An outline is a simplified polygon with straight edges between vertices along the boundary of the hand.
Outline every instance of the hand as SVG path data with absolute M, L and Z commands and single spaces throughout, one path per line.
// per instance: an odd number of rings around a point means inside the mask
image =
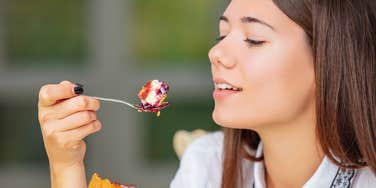
M 101 129 L 101 123 L 97 120 L 96 111 L 98 111 L 100 107 L 100 102 L 96 99 L 90 97 L 77 95 L 73 92 L 74 84 L 68 81 L 64 81 L 58 84 L 49 84 L 42 86 L 39 93 L 38 112 L 38 116 L 44 142 L 50 165 L 56 168 L 68 168 L 75 165 L 84 163 L 83 162 L 86 149 L 86 145 L 83 139 L 89 135 L 93 134 Z

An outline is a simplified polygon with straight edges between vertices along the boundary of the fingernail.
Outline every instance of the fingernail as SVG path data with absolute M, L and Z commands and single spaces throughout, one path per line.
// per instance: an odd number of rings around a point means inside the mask
M 76 94 L 78 94 L 78 95 L 83 93 L 84 92 L 83 85 L 78 83 L 75 83 L 76 86 L 73 88 L 73 92 Z

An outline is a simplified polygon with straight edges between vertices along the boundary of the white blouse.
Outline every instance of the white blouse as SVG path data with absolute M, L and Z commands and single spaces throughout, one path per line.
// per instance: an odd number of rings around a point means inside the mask
M 222 157 L 223 135 L 222 131 L 217 131 L 201 137 L 197 139 L 190 144 L 184 153 L 181 160 L 179 168 L 174 178 L 170 184 L 170 188 L 220 188 L 221 184 L 222 168 Z M 376 188 L 376 177 L 368 166 L 357 170 L 347 169 L 343 169 L 337 166 L 326 157 L 324 158 L 316 171 L 313 175 L 303 186 L 303 188 Z M 265 188 L 264 171 L 264 167 L 263 162 L 253 162 L 243 159 L 243 174 L 244 188 Z M 256 156 L 260 156 L 262 153 L 262 143 L 260 143 L 256 152 Z

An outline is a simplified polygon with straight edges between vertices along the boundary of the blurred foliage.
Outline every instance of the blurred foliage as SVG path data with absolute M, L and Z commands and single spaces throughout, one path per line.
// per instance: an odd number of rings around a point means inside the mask
M 206 62 L 208 49 L 213 45 L 217 32 L 217 21 L 222 3 L 214 0 L 182 0 L 178 1 L 168 0 L 133 0 L 128 9 L 133 13 L 128 17 L 126 28 L 130 38 L 129 50 L 132 58 L 141 63 L 160 65 L 166 63 L 179 63 Z M 68 63 L 83 63 L 88 54 L 88 1 L 84 0 L 36 0 L 32 1 L 24 0 L 6 0 L 6 46 L 8 58 L 12 64 L 19 64 L 23 66 L 39 64 Z
M 177 1 L 171 0 L 138 0 L 133 2 L 132 10 L 134 14 L 130 21 L 133 27 L 131 27 L 131 37 L 130 37 L 132 49 L 132 57 L 144 63 L 159 62 L 155 65 L 159 65 L 163 62 L 172 63 L 176 64 L 177 62 L 186 63 L 188 62 L 181 60 L 191 60 L 189 63 L 196 62 L 206 62 L 201 60 L 207 60 L 207 53 L 210 47 L 213 43 L 217 32 L 217 8 L 220 3 L 214 0 L 181 0 Z
M 172 138 L 176 131 L 184 129 L 182 130 L 192 131 L 196 129 L 203 129 L 209 131 L 219 130 L 221 128 L 214 123 L 211 117 L 213 107 L 215 103 L 211 100 L 200 99 L 200 100 L 195 99 L 191 101 L 184 101 L 180 100 L 176 101 L 170 101 L 171 106 L 162 111 L 160 117 L 156 117 L 154 114 L 149 116 L 148 120 L 146 122 L 148 129 L 148 134 L 147 136 L 148 140 L 146 150 L 148 160 L 154 163 L 168 163 L 177 159 L 175 152 L 172 145 Z
M 87 9 L 85 0 L 52 0 L 7 0 L 5 5 L 7 6 L 5 15 L 6 17 L 6 46 L 8 58 L 12 64 L 20 64 L 24 66 L 30 65 L 30 61 L 34 65 L 40 63 L 46 64 L 61 63 L 75 63 L 80 62 L 87 54 L 87 30 L 86 21 Z

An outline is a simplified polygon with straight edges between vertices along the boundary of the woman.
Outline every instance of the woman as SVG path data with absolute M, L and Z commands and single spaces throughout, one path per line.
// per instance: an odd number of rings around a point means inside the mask
M 303 187 L 307 188 L 352 187 L 363 188 L 376 186 L 376 29 L 375 6 L 369 1 L 321 0 L 276 0 L 272 1 L 258 0 L 232 0 L 220 20 L 220 32 L 219 43 L 210 50 L 209 55 L 212 67 L 213 79 L 217 87 L 214 92 L 215 106 L 212 117 L 216 123 L 224 127 L 224 136 L 220 133 L 215 133 L 198 140 L 189 147 L 182 158 L 181 166 L 170 187 L 220 187 L 224 188 L 237 187 Z M 222 84 L 227 84 L 237 91 L 221 90 Z
M 216 123 L 224 127 L 223 132 L 216 132 L 200 138 L 190 145 L 183 155 L 180 167 L 169 187 L 190 187 L 194 188 L 213 187 L 231 188 L 236 187 L 289 187 L 321 188 L 334 187 L 354 187 L 359 188 L 376 187 L 376 9 L 372 1 L 324 0 L 232 0 L 220 20 L 220 35 L 217 43 L 209 52 L 215 89 L 213 95 L 215 102 L 213 118 Z M 41 88 L 39 103 L 39 117 L 51 169 L 52 187 L 86 187 L 83 160 L 85 149 L 83 138 L 99 130 L 101 126 L 95 115 L 95 111 L 99 109 L 99 101 L 83 96 L 77 96 L 72 92 L 73 84 L 65 81 L 56 85 L 48 85 Z

